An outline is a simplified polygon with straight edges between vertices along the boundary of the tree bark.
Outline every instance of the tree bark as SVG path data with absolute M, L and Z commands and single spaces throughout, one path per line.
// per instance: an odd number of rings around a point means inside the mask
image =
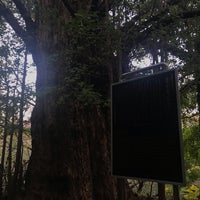
M 36 82 L 37 96 L 36 105 L 33 112 L 31 121 L 32 125 L 31 131 L 32 135 L 32 153 L 27 173 L 26 200 L 34 200 L 38 199 L 43 200 L 65 199 L 70 200 L 103 200 L 101 199 L 111 200 L 118 199 L 116 179 L 111 176 L 110 165 L 111 167 L 110 152 L 110 139 L 109 108 L 101 104 L 97 104 L 86 106 L 77 99 L 78 92 L 75 96 L 67 94 L 73 94 L 73 85 L 65 84 L 66 74 L 70 74 L 72 68 L 65 56 L 68 46 L 70 38 L 67 38 L 67 33 L 62 30 L 67 24 L 71 16 L 67 15 L 63 5 L 52 0 L 42 0 L 40 3 L 40 20 L 37 34 L 37 54 L 32 54 L 37 66 L 37 84 Z M 90 77 L 91 83 L 100 91 L 101 95 L 109 94 L 108 90 L 110 82 L 108 74 L 104 74 L 109 72 L 99 68 L 98 72 L 101 80 Z M 84 65 L 84 63 L 80 63 L 80 70 Z M 67 77 L 73 79 L 76 77 Z

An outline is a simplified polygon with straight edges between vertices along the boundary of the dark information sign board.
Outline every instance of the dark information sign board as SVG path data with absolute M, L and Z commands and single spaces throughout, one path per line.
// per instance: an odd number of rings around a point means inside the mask
M 118 83 L 112 85 L 112 174 L 121 177 L 129 177 L 141 179 L 150 180 L 175 184 L 184 184 L 185 180 L 183 163 L 182 140 L 180 124 L 179 105 L 179 99 L 177 85 L 177 74 L 176 70 L 169 70 L 144 77 Z

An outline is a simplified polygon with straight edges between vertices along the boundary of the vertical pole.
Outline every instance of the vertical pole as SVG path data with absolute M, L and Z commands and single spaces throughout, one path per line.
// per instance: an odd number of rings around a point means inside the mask
M 119 199 L 122 200 L 126 200 L 125 197 L 126 199 L 125 194 L 125 180 L 123 178 L 119 178 L 118 180 L 119 184 Z
M 176 200 L 180 200 L 179 191 L 178 185 L 173 185 L 173 199 Z
M 158 183 L 158 199 L 161 200 L 166 200 L 165 193 L 165 184 L 162 183 Z

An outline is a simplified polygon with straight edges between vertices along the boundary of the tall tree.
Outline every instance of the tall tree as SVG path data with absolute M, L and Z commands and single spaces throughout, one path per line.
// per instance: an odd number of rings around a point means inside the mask
M 23 173 L 22 169 L 23 149 L 23 137 L 24 125 L 23 127 L 24 120 L 24 116 L 25 98 L 26 81 L 27 71 L 27 51 L 25 51 L 25 57 L 23 67 L 22 77 L 21 86 L 21 94 L 19 106 L 19 123 L 18 127 L 17 146 L 15 164 L 15 169 L 12 182 L 10 188 L 9 194 L 9 199 L 13 199 L 13 196 L 15 199 L 15 195 L 18 189 L 19 191 L 22 186 L 22 182 Z
M 2 196 L 3 190 L 3 186 L 4 170 L 5 162 L 6 152 L 6 148 L 8 132 L 8 128 L 9 112 L 9 98 L 10 90 L 9 85 L 7 85 L 6 97 L 5 101 L 6 100 L 5 110 L 4 115 L 5 113 L 4 121 L 4 125 L 3 142 L 1 156 L 0 173 L 0 196 Z M 8 79 L 7 81 L 6 79 L 6 84 L 8 84 Z
M 82 31 L 86 23 L 87 28 L 91 30 L 92 38 L 94 34 L 102 35 L 108 3 L 109 2 L 91 1 L 93 2 L 86 1 L 70 3 L 67 1 L 46 1 L 44 0 L 36 2 L 38 10 L 36 14 L 35 21 L 32 20 L 23 3 L 15 0 L 14 2 L 25 22 L 26 26 L 26 30 L 21 27 L 11 11 L 1 2 L 1 13 L 27 45 L 37 66 L 37 81 L 36 85 L 37 93 L 37 99 L 32 118 L 32 142 L 33 150 L 27 176 L 27 194 L 26 199 L 117 199 L 117 194 L 116 181 L 110 176 L 110 127 L 107 121 L 109 107 L 107 107 L 105 100 L 109 92 L 110 77 L 109 76 L 109 69 L 107 65 L 101 66 L 102 53 L 106 53 L 103 44 L 99 53 L 98 44 L 102 41 L 106 47 L 107 35 L 100 41 L 93 41 L 88 46 L 87 41 L 82 38 L 73 38 L 73 32 L 69 33 L 68 30 L 69 21 L 73 22 L 69 29 L 74 31 L 73 23 L 78 25 L 78 32 Z M 90 60 L 86 59 L 77 52 L 75 51 L 83 48 L 82 52 L 86 51 Z M 89 18 L 89 23 L 83 18 Z M 87 74 L 91 69 L 93 73 Z M 95 68 L 94 64 L 98 64 Z

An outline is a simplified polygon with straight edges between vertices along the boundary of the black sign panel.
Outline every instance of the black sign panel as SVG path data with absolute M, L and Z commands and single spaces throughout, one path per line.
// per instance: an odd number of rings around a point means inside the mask
M 179 112 L 179 102 L 177 86 L 177 74 L 176 70 L 170 70 L 154 75 L 150 75 L 145 77 L 119 83 L 112 85 L 112 174 L 117 176 L 138 178 L 176 184 L 184 184 L 183 156 Z

